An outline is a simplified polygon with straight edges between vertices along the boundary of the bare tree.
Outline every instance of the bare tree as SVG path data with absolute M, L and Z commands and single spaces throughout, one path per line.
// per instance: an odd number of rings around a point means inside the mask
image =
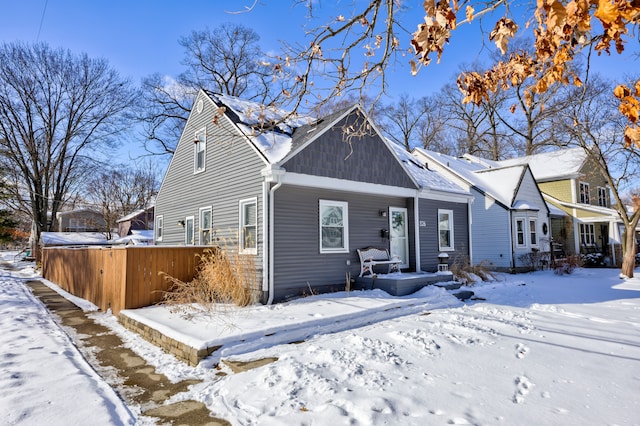
M 408 151 L 417 146 L 427 149 L 433 149 L 441 137 L 444 126 L 440 113 L 440 109 L 436 97 L 423 97 L 419 99 L 410 98 L 408 94 L 402 94 L 396 104 L 391 104 L 381 109 L 379 126 L 384 134 L 390 139 L 404 147 Z
M 573 99 L 561 113 L 563 130 L 569 137 L 572 144 L 582 147 L 597 166 L 597 171 L 605 177 L 615 201 L 612 206 L 617 212 L 626 229 L 623 238 L 623 257 L 622 274 L 633 278 L 636 249 L 635 231 L 640 219 L 640 210 L 629 212 L 626 207 L 624 193 L 634 188 L 640 178 L 640 149 L 631 144 L 627 147 L 623 144 L 626 123 L 617 111 L 617 101 L 613 95 L 612 84 L 596 76 L 582 87 L 573 90 L 567 95 Z
M 87 198 L 94 206 L 98 205 L 106 224 L 107 239 L 112 238 L 111 232 L 115 227 L 118 219 L 136 211 L 149 207 L 158 191 L 158 179 L 148 163 L 144 168 L 134 168 L 123 166 L 117 166 L 112 169 L 101 173 L 88 180 L 86 187 Z
M 446 124 L 450 137 L 456 141 L 455 148 L 455 154 L 462 154 L 467 153 L 494 160 L 503 159 L 512 153 L 512 147 L 513 141 L 512 132 L 504 123 L 499 112 L 504 109 L 507 102 L 507 93 L 502 91 L 493 92 L 479 104 L 467 103 L 462 102 L 463 95 L 457 90 L 453 84 L 448 84 L 439 92 Z
M 312 104 L 344 95 L 348 92 L 366 93 L 374 82 L 377 96 L 382 96 L 387 90 L 387 70 L 399 59 L 409 62 L 412 74 L 416 75 L 422 67 L 430 64 L 434 56 L 439 60 L 457 28 L 490 18 L 495 24 L 488 36 L 504 58 L 484 73 L 474 72 L 464 73 L 458 79 L 458 86 L 465 94 L 463 101 L 479 104 L 491 92 L 517 86 L 528 80 L 532 83 L 523 88 L 521 95 L 526 104 L 533 93 L 540 95 L 556 84 L 581 85 L 580 77 L 569 66 L 580 52 L 591 46 L 600 53 L 610 53 L 613 45 L 618 53 L 622 52 L 640 21 L 640 5 L 632 1 L 597 0 L 586 2 L 563 0 L 541 1 L 526 11 L 525 25 L 520 26 L 513 19 L 512 0 L 492 0 L 484 2 L 450 0 L 422 2 L 424 13 L 404 15 L 409 8 L 405 2 L 394 0 L 373 0 L 366 2 L 354 2 L 352 8 L 342 8 L 349 13 L 335 16 L 330 21 L 307 30 L 307 40 L 299 44 L 285 44 L 283 53 L 273 65 L 274 76 L 287 83 L 285 93 L 289 98 L 289 108 L 293 113 Z M 640 89 L 630 94 L 626 91 L 620 94 L 632 108 L 625 107 L 630 124 L 626 136 L 628 142 L 640 144 L 640 107 L 634 104 L 640 97 Z M 516 36 L 524 33 L 533 35 L 533 53 L 519 52 L 506 55 L 509 42 Z M 312 0 L 297 0 L 298 4 L 306 5 L 311 18 L 321 4 Z M 405 54 L 411 48 L 416 56 Z
M 53 229 L 51 219 L 60 209 L 71 189 L 86 172 L 97 152 L 116 143 L 115 136 L 126 127 L 125 112 L 134 104 L 135 96 L 129 82 L 123 79 L 102 59 L 92 59 L 85 55 L 76 56 L 62 49 L 53 49 L 45 44 L 28 45 L 20 43 L 0 44 L 0 148 L 2 152 L 1 162 L 9 169 L 16 189 L 15 202 L 30 214 L 35 226 L 36 242 L 39 242 L 41 232 Z
M 259 45 L 260 36 L 253 30 L 241 25 L 226 23 L 212 29 L 193 31 L 178 41 L 186 49 L 182 63 L 185 67 L 185 71 L 175 78 L 155 74 L 143 79 L 143 107 L 140 111 L 139 119 L 144 125 L 144 130 L 147 141 L 145 145 L 148 152 L 161 155 L 173 153 L 191 108 L 195 94 L 201 89 L 241 97 L 263 103 L 270 103 L 282 95 L 281 90 L 275 89 L 277 82 L 273 81 L 271 65 Z

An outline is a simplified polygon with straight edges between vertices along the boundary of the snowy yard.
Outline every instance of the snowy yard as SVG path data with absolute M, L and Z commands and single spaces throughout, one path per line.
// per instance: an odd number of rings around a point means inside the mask
M 392 425 L 487 424 L 639 425 L 640 417 L 640 279 L 621 280 L 616 269 L 579 269 L 571 275 L 557 276 L 548 271 L 517 275 L 500 275 L 500 281 L 475 286 L 474 292 L 484 300 L 460 302 L 445 291 L 431 288 L 406 298 L 393 298 L 370 292 L 312 297 L 270 307 L 261 306 L 208 319 L 208 323 L 184 322 L 172 332 L 184 335 L 184 340 L 207 339 L 193 330 L 211 330 L 211 336 L 244 335 L 245 345 L 232 346 L 221 359 L 250 360 L 273 357 L 278 361 L 244 372 L 234 373 L 223 363 L 224 378 L 212 366 L 216 359 L 203 361 L 198 368 L 187 367 L 118 325 L 114 317 L 96 311 L 93 318 L 117 331 L 128 345 L 171 379 L 196 378 L 204 380 L 175 398 L 203 401 L 216 416 L 239 425 L 323 424 Z M 20 271 L 0 270 L 0 346 L 0 416 L 5 424 L 82 424 L 90 418 L 90 423 L 108 425 L 137 423 L 137 407 L 126 407 L 88 365 L 23 283 L 35 275 L 27 264 L 18 264 Z M 313 336 L 298 344 L 281 344 L 250 333 L 260 324 L 276 328 L 285 324 L 291 340 L 311 333 L 295 325 L 298 318 L 313 318 Z M 168 311 L 156 309 L 138 313 L 171 325 Z M 335 326 L 335 316 L 341 314 L 341 307 L 361 320 L 350 323 Z M 3 261 L 12 262 L 14 257 L 6 253 Z M 385 302 L 395 308 L 379 309 Z

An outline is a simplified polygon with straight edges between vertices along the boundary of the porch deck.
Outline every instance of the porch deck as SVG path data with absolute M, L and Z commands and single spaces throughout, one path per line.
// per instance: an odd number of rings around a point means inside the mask
M 371 276 L 356 277 L 355 282 L 354 289 L 363 290 L 380 289 L 394 296 L 403 296 L 414 293 L 424 287 L 424 286 L 453 281 L 453 275 L 449 272 L 433 273 L 417 272 L 408 272 L 406 273 L 399 273 L 379 274 Z

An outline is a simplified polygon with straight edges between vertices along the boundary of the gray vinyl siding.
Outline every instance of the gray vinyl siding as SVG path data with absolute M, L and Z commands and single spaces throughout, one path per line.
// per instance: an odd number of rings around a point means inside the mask
M 394 155 L 378 135 L 372 130 L 362 137 L 353 137 L 350 142 L 345 141 L 344 128 L 352 124 L 357 116 L 353 113 L 342 121 L 338 123 L 283 164 L 284 168 L 289 172 L 379 184 L 408 188 L 416 187 Z
M 204 99 L 204 110 L 199 114 L 194 108 L 188 120 L 157 197 L 155 215 L 164 215 L 164 229 L 163 238 L 159 245 L 184 245 L 184 228 L 177 223 L 189 216 L 194 216 L 195 240 L 198 244 L 199 216 L 199 208 L 212 206 L 212 222 L 214 233 L 213 245 L 236 244 L 239 224 L 239 200 L 257 197 L 257 242 L 258 252 L 255 259 L 258 270 L 262 269 L 263 214 L 262 185 L 263 179 L 259 171 L 265 167 L 265 163 L 258 154 L 238 133 L 235 127 L 224 118 L 219 119 L 217 125 L 212 122 L 213 112 L 212 105 L 206 97 L 201 94 Z M 205 171 L 194 174 L 194 133 L 205 127 L 207 134 Z
M 449 265 L 456 261 L 460 261 L 469 256 L 468 207 L 467 203 L 458 203 L 424 199 L 419 199 L 419 220 L 425 223 L 419 227 L 420 247 L 420 256 L 421 270 L 427 272 L 433 272 L 437 271 L 439 249 L 438 242 L 438 209 L 452 210 L 454 219 L 454 251 L 448 252 L 449 256 Z
M 473 247 L 472 260 L 473 265 L 483 263 L 486 267 L 499 269 L 512 267 L 511 261 L 512 257 L 510 233 L 511 233 L 510 216 L 509 210 L 497 203 L 490 197 L 484 195 L 476 190 L 472 189 L 472 193 L 474 196 L 474 201 L 472 205 L 472 243 Z
M 344 290 L 348 271 L 354 279 L 359 274 L 360 266 L 356 249 L 371 246 L 389 249 L 389 240 L 380 236 L 380 230 L 389 228 L 388 217 L 380 216 L 380 210 L 390 206 L 409 208 L 409 234 L 413 235 L 413 216 L 411 210 L 411 200 L 401 197 L 393 197 L 314 189 L 284 185 L 275 192 L 274 229 L 275 233 L 274 276 L 275 301 L 282 300 L 322 288 L 327 289 Z M 319 244 L 319 199 L 348 202 L 349 220 L 349 253 L 321 254 Z M 409 241 L 411 253 L 414 244 L 413 238 Z M 416 262 L 412 253 L 410 262 Z

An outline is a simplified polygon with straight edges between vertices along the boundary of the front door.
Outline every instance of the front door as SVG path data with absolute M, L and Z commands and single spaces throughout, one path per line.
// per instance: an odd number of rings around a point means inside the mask
M 400 266 L 400 268 L 405 268 L 409 267 L 409 251 L 408 230 L 407 209 L 405 208 L 390 207 L 389 211 L 390 211 L 389 225 L 390 231 L 389 235 L 390 239 L 390 257 L 398 256 L 403 262 Z

